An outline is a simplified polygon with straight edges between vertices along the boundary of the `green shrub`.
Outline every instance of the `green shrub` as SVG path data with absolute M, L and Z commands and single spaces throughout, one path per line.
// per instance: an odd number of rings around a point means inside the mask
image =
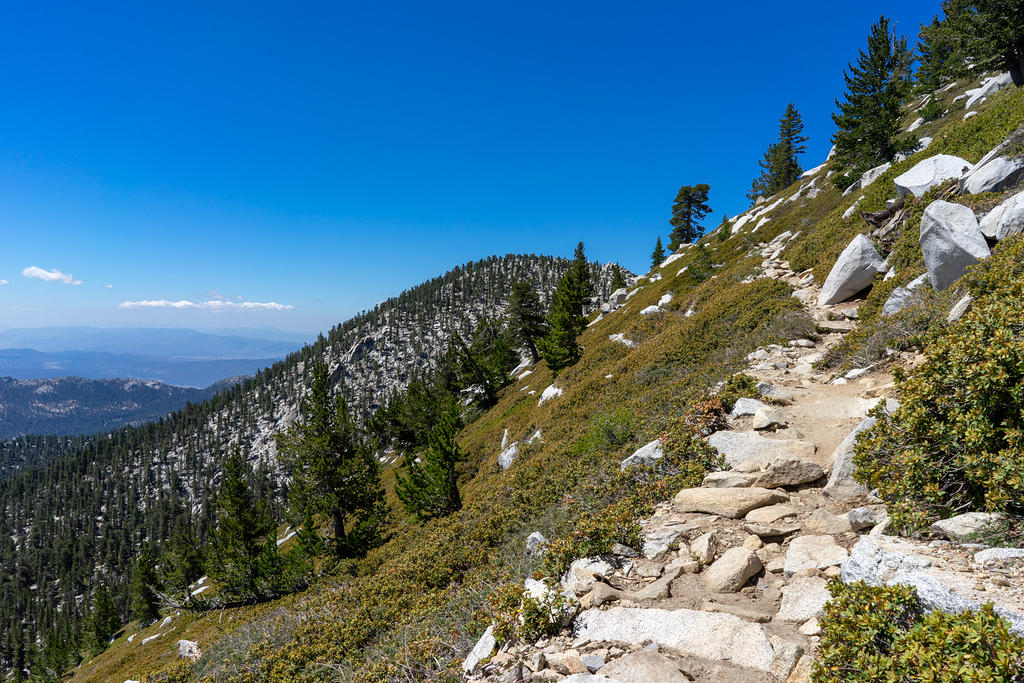
M 760 393 L 757 387 L 758 381 L 751 376 L 744 373 L 739 373 L 729 377 L 726 381 L 724 387 L 717 395 L 722 404 L 722 408 L 727 412 L 732 410 L 736 402 L 740 398 L 760 398 Z
M 945 107 L 941 101 L 934 97 L 930 97 L 926 104 L 924 106 L 919 112 L 922 119 L 926 122 L 930 122 L 938 119 L 944 115 L 945 111 Z
M 902 406 L 892 415 L 876 410 L 877 424 L 861 436 L 854 459 L 857 479 L 877 490 L 887 505 L 896 530 L 918 530 L 932 521 L 970 510 L 1004 510 L 1018 508 L 1024 498 L 1024 291 L 1022 256 L 1024 241 L 1010 239 L 963 280 L 978 297 L 971 311 L 960 321 L 944 329 L 925 349 L 925 361 L 908 374 L 896 373 Z
M 847 585 L 835 579 L 828 585 L 833 598 L 826 606 L 822 623 L 823 633 L 813 677 L 815 683 L 861 683 L 881 681 L 984 682 L 1018 683 L 1024 679 L 1024 638 L 1009 631 L 1007 622 L 996 614 L 989 603 L 979 611 L 950 614 L 939 611 L 924 614 L 914 588 L 909 586 L 872 587 L 860 582 Z

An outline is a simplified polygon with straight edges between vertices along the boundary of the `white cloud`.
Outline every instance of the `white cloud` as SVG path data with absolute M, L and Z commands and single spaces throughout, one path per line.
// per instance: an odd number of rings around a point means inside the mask
M 119 304 L 118 308 L 125 309 L 148 308 L 193 309 L 211 310 L 215 312 L 241 310 L 247 311 L 256 310 L 266 310 L 279 311 L 292 310 L 294 306 L 275 302 L 240 302 L 220 300 L 211 300 L 203 302 L 194 302 L 186 300 L 173 301 L 163 300 L 141 300 L 139 301 L 126 301 Z
M 9 284 L 8 280 L 4 279 L 0 279 L 0 286 L 7 285 Z
M 113 285 L 111 284 L 105 284 L 104 287 L 108 289 L 112 289 L 113 287 Z
M 55 269 L 50 271 L 34 266 L 23 268 L 22 273 L 23 277 L 40 279 L 47 282 L 60 282 L 65 284 L 78 285 L 82 284 L 82 280 L 75 280 L 71 274 L 67 274 Z

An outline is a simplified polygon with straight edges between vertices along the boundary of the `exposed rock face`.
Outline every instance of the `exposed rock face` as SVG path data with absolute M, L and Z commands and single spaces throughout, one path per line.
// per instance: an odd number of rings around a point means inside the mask
M 825 281 L 818 299 L 819 306 L 824 306 L 844 301 L 872 284 L 876 274 L 885 270 L 882 260 L 870 239 L 863 235 L 857 235 L 840 255 Z
M 925 194 L 930 188 L 952 179 L 958 179 L 974 167 L 971 163 L 959 157 L 944 154 L 940 154 L 923 160 L 894 180 L 897 191 L 902 197 L 910 193 L 919 198 Z
M 739 591 L 749 579 L 762 569 L 762 564 L 757 555 L 749 549 L 741 547 L 735 547 L 728 550 L 705 571 L 704 580 L 710 591 L 718 593 L 733 593 Z
M 807 459 L 812 458 L 816 449 L 812 442 L 788 439 L 770 439 L 756 433 L 723 431 L 710 435 L 707 442 L 721 454 L 730 465 L 734 467 L 744 462 L 751 461 L 764 465 L 780 458 L 790 458 Z
M 576 619 L 574 634 L 578 638 L 609 642 L 621 642 L 640 645 L 653 642 L 676 651 L 682 655 L 729 661 L 736 665 L 764 672 L 769 672 L 775 653 L 762 625 L 747 622 L 730 614 L 704 612 L 685 609 L 672 610 L 613 607 L 606 610 L 587 610 Z
M 473 673 L 477 668 L 482 660 L 490 656 L 496 647 L 496 640 L 493 634 L 493 626 L 488 626 L 477 643 L 463 662 L 463 670 L 468 674 Z
M 788 496 L 779 492 L 760 488 L 744 488 L 712 489 L 694 488 L 681 490 L 674 499 L 674 507 L 681 512 L 703 512 L 737 519 L 743 517 L 752 510 L 769 505 L 788 501 Z
M 1015 158 L 1003 156 L 995 156 L 990 159 L 987 154 L 973 169 L 962 178 L 960 185 L 960 193 L 971 194 L 976 194 L 984 192 L 1000 192 L 1015 185 L 1024 180 L 1024 157 Z
M 913 291 L 925 283 L 928 279 L 927 274 L 923 274 L 909 283 L 904 287 L 899 287 L 895 288 L 883 306 L 881 316 L 889 316 L 894 315 L 911 303 Z
M 920 232 L 920 244 L 932 286 L 938 291 L 944 291 L 963 275 L 967 267 L 990 255 L 990 250 L 980 229 L 974 213 L 969 207 L 940 200 L 934 202 L 927 207 L 922 218 Z
M 620 469 L 623 470 L 635 465 L 651 465 L 664 456 L 663 443 L 659 438 L 638 449 L 631 455 L 622 461 Z
M 979 227 L 984 236 L 990 239 L 1002 240 L 1010 236 L 1024 231 L 1024 191 L 1011 197 L 996 207 L 983 218 Z

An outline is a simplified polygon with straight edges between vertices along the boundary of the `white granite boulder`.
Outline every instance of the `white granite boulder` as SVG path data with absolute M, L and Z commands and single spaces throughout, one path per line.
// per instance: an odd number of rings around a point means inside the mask
M 1002 240 L 1010 236 L 1024 231 L 1024 191 L 1012 196 L 986 214 L 979 226 L 982 233 L 988 239 Z
M 963 275 L 967 267 L 990 255 L 990 250 L 980 229 L 974 213 L 970 208 L 962 205 L 939 200 L 932 203 L 925 209 L 920 228 L 920 245 L 931 283 L 935 290 L 943 292 Z
M 990 159 L 986 156 L 974 168 L 961 179 L 960 186 L 960 192 L 964 194 L 976 194 L 986 192 L 999 192 L 1015 186 L 1024 179 L 1024 157 L 1010 157 L 998 155 Z
M 951 179 L 959 179 L 974 167 L 971 163 L 959 157 L 943 154 L 939 154 L 923 160 L 904 173 L 894 179 L 898 195 L 903 196 L 911 193 L 916 197 L 920 197 L 933 187 Z
M 663 444 L 660 438 L 645 445 L 638 449 L 631 455 L 622 461 L 620 469 L 624 470 L 632 466 L 638 465 L 647 466 L 653 464 L 664 456 Z
M 859 233 L 841 253 L 826 279 L 818 299 L 819 307 L 842 302 L 870 286 L 878 272 L 884 272 L 883 262 L 870 239 Z
M 927 274 L 923 274 L 903 287 L 899 287 L 895 288 L 883 306 L 881 313 L 882 317 L 886 317 L 894 315 L 905 308 L 911 303 L 913 291 L 925 283 L 928 278 Z

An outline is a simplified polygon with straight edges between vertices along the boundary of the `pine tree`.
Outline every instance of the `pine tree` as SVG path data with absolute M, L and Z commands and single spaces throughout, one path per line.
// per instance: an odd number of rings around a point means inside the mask
M 951 63 L 956 64 L 955 60 L 964 57 L 970 60 L 980 69 L 998 68 L 1008 70 L 1016 86 L 1024 85 L 1024 0 L 946 0 L 943 4 L 945 17 L 942 39 L 953 43 Z
M 656 244 L 651 256 L 651 271 L 661 265 L 665 258 L 665 251 L 663 247 L 661 239 L 659 234 L 656 241 Z
M 869 169 L 890 160 L 913 143 L 899 138 L 902 104 L 909 90 L 909 70 L 911 54 L 906 47 L 906 39 L 896 37 L 890 33 L 888 19 L 883 16 L 872 26 L 867 51 L 860 51 L 856 66 L 851 64 L 844 76 L 846 84 L 845 102 L 836 101 L 839 112 L 832 115 L 838 129 L 832 138 L 836 148 L 834 165 L 847 171 L 834 180 L 838 188 Z
M 159 602 L 156 592 L 159 585 L 156 573 L 154 555 L 149 544 L 144 544 L 134 567 L 130 592 L 131 594 L 130 617 L 139 621 L 140 625 L 145 626 L 156 620 L 159 616 Z
M 935 16 L 929 26 L 921 25 L 917 49 L 919 66 L 916 75 L 919 86 L 927 92 L 935 91 L 947 82 L 963 74 L 966 69 L 966 56 L 960 48 L 962 41 L 951 29 L 950 23 Z
M 575 248 L 574 257 L 568 272 L 571 276 L 572 282 L 576 289 L 575 294 L 578 313 L 578 326 L 577 335 L 587 327 L 584 317 L 584 307 L 594 294 L 594 285 L 591 275 L 591 266 L 585 255 L 584 244 L 581 240 Z
M 781 182 L 786 164 L 783 157 L 782 150 L 779 144 L 772 144 L 765 152 L 762 159 L 758 162 L 761 169 L 760 175 L 752 183 L 751 189 L 746 195 L 755 204 L 758 198 L 772 196 L 786 187 Z
M 300 404 L 300 418 L 284 433 L 277 436 L 279 459 L 289 470 L 292 476 L 290 495 L 293 514 L 300 520 L 310 516 L 322 515 L 332 522 L 334 553 L 339 557 L 358 557 L 381 541 L 386 515 L 383 490 L 379 481 L 378 463 L 370 451 L 359 443 L 358 431 L 341 396 L 331 396 L 328 367 L 319 361 L 313 367 L 309 393 Z
M 225 461 L 221 482 L 216 501 L 217 525 L 212 534 L 212 541 L 208 561 L 208 572 L 212 579 L 221 583 L 227 593 L 244 601 L 262 600 L 275 595 L 280 571 L 275 542 L 275 526 L 265 500 L 255 495 L 247 480 L 253 475 L 240 452 L 236 447 Z
M 90 628 L 95 654 L 105 650 L 114 634 L 120 628 L 121 622 L 120 617 L 106 586 L 100 585 L 94 595 L 92 609 L 90 617 Z
M 507 312 L 512 329 L 520 341 L 525 344 L 531 355 L 533 362 L 537 362 L 540 358 L 536 342 L 547 333 L 547 326 L 539 297 L 535 289 L 526 281 L 521 280 L 513 284 Z
M 182 525 L 172 531 L 164 549 L 161 560 L 161 579 L 167 590 L 184 595 L 186 602 L 191 601 L 191 595 L 188 590 L 191 585 L 202 576 L 204 559 L 201 547 L 188 525 Z
M 703 234 L 703 228 L 699 223 L 711 209 L 708 203 L 710 186 L 706 184 L 700 184 L 693 186 L 682 186 L 676 196 L 672 209 L 672 216 L 669 223 L 674 227 L 670 235 L 669 248 L 673 252 L 679 249 L 682 244 L 693 242 Z
M 807 151 L 804 143 L 809 139 L 801 134 L 804 127 L 801 116 L 796 108 L 792 103 L 788 103 L 783 118 L 779 120 L 779 130 L 778 155 L 782 165 L 778 170 L 779 174 L 778 183 L 781 188 L 787 187 L 793 183 L 799 178 L 803 171 L 797 157 Z
M 465 459 L 456 441 L 458 429 L 458 411 L 452 405 L 442 416 L 430 435 L 428 447 L 419 460 L 410 456 L 406 458 L 407 473 L 396 475 L 396 493 L 408 512 L 423 520 L 444 516 L 460 509 L 462 504 L 457 482 L 456 464 Z
M 610 290 L 614 292 L 619 289 L 627 287 L 627 284 L 622 272 L 621 268 L 617 262 L 612 265 L 612 276 L 610 284 Z
M 576 339 L 586 327 L 584 312 L 585 301 L 590 297 L 593 288 L 590 278 L 590 268 L 585 256 L 583 242 L 577 245 L 573 263 L 559 282 L 553 295 L 547 318 L 548 332 L 546 336 L 538 341 L 538 347 L 541 355 L 555 374 L 560 370 L 575 363 L 579 359 L 581 351 Z

